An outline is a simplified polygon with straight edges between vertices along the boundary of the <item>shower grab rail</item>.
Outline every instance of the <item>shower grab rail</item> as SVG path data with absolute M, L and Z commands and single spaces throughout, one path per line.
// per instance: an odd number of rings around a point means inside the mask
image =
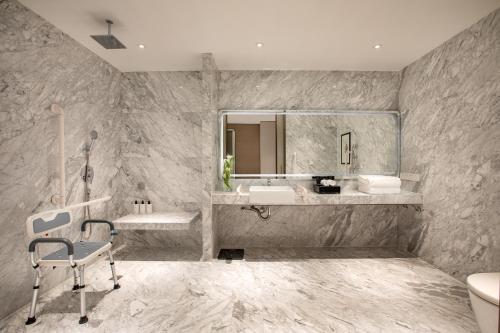
M 110 196 L 106 196 L 101 198 L 91 200 L 86 202 L 83 202 L 76 204 L 66 206 L 62 209 L 57 209 L 40 212 L 32 215 L 27 218 L 31 219 L 35 217 L 42 216 L 50 215 L 56 213 L 57 213 L 63 210 L 67 210 L 74 209 L 104 202 L 110 201 L 112 197 Z
M 98 199 L 94 199 L 89 201 L 83 202 L 76 204 L 70 205 L 65 207 L 65 209 L 73 209 L 88 206 L 99 203 L 104 202 L 111 200 L 112 197 L 110 196 L 106 196 Z

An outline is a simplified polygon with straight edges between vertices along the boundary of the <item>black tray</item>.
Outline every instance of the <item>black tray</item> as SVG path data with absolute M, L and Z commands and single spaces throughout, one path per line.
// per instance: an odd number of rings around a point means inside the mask
M 316 193 L 323 194 L 338 194 L 342 191 L 341 190 L 340 186 L 337 185 L 333 186 L 327 186 L 315 184 L 314 183 L 313 188 Z

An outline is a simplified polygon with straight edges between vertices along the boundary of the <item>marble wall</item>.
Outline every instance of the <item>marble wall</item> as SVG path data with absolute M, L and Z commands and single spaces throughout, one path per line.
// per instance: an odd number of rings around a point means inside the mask
M 121 82 L 121 97 L 120 106 L 123 124 L 121 132 L 120 149 L 120 158 L 121 162 L 120 177 L 121 183 L 118 196 L 121 203 L 118 208 L 122 215 L 132 214 L 132 203 L 136 200 L 151 200 L 154 211 L 199 211 L 201 207 L 201 191 L 202 173 L 201 154 L 202 138 L 201 134 L 202 122 L 203 100 L 201 72 L 154 72 L 124 73 Z M 201 247 L 201 222 L 197 221 L 188 231 L 123 231 L 118 239 L 132 246 L 141 245 L 159 247 Z
M 158 247 L 176 247 L 199 248 L 205 259 L 213 258 L 213 242 L 211 193 L 217 183 L 216 165 L 217 161 L 217 125 L 218 71 L 212 54 L 203 54 L 200 60 L 202 64 L 202 72 L 156 72 L 124 73 L 121 83 L 121 106 L 123 126 L 120 155 L 122 166 L 120 172 L 121 185 L 118 195 L 122 204 L 119 210 L 123 215 L 131 212 L 131 204 L 134 200 L 151 199 L 155 211 L 170 211 L 174 210 L 202 211 L 202 219 L 197 220 L 190 230 L 153 232 L 145 231 L 123 231 L 120 240 L 130 245 L 142 245 Z
M 404 69 L 399 99 L 399 105 L 402 115 L 402 172 L 421 174 L 421 182 L 416 184 L 413 188 L 423 193 L 424 208 L 419 225 L 400 224 L 401 246 L 409 250 L 452 275 L 462 280 L 470 273 L 485 271 L 499 271 L 500 266 L 500 65 L 500 8 Z
M 396 110 L 401 75 L 397 72 L 288 71 L 222 71 L 219 86 L 219 109 L 261 109 L 372 110 Z M 380 206 L 370 206 L 370 208 L 329 207 L 313 208 L 295 207 L 277 208 L 270 224 L 261 223 L 253 213 L 240 211 L 240 207 L 218 206 L 214 218 L 218 240 L 217 247 L 228 246 L 390 246 L 396 245 L 396 209 Z M 378 225 L 368 226 L 365 222 L 368 215 L 377 216 Z M 380 236 L 378 240 L 370 236 L 370 232 Z
M 398 104 L 397 100 L 401 76 L 400 72 L 306 71 L 221 71 L 219 89 L 220 93 L 218 105 L 219 109 L 293 109 L 382 110 L 398 110 Z
M 118 240 L 132 246 L 175 247 L 197 248 L 202 249 L 202 235 L 207 241 L 203 242 L 203 254 L 205 258 L 212 258 L 212 246 L 211 201 L 210 197 L 217 181 L 216 169 L 217 153 L 217 111 L 216 104 L 218 93 L 218 72 L 212 54 L 203 54 L 200 60 L 204 69 L 200 72 L 150 72 L 124 73 L 121 82 L 121 99 L 120 103 L 123 125 L 120 146 L 120 156 L 121 164 L 120 175 L 121 185 L 117 195 L 121 203 L 118 211 L 122 214 L 130 214 L 133 200 L 151 200 L 155 211 L 202 211 L 202 219 L 197 220 L 189 230 L 153 232 L 149 231 L 123 231 Z
M 33 271 L 28 259 L 25 219 L 33 213 L 55 208 L 51 201 L 58 188 L 57 155 L 57 118 L 49 109 L 52 103 L 57 102 L 65 111 L 66 200 L 68 204 L 82 202 L 84 193 L 80 172 L 85 163 L 84 146 L 90 140 L 89 131 L 96 130 L 98 134 L 90 162 L 95 170 L 91 198 L 114 194 L 118 187 L 117 173 L 119 168 L 118 155 L 120 113 L 118 108 L 120 72 L 83 47 L 32 12 L 13 0 L 0 1 L 0 194 L 0 225 L 2 232 L 0 239 L 0 318 L 28 302 L 31 296 Z M 42 283 L 43 291 L 65 279 L 66 272 L 63 268 L 52 271 L 46 271 Z M 112 203 L 92 210 L 93 216 L 111 218 L 115 213 Z M 63 235 L 75 240 L 78 233 L 76 224 L 74 230 Z M 98 236 L 105 231 L 95 227 L 93 236 Z M 82 220 L 81 210 L 75 212 L 76 219 Z
M 121 208 L 124 213 L 131 213 L 132 206 L 126 204 L 138 199 L 150 199 L 157 211 L 176 210 L 199 210 L 201 198 L 200 188 L 201 176 L 201 114 L 203 106 L 202 85 L 200 72 L 142 72 L 140 73 L 124 73 L 121 82 L 122 92 L 120 104 L 123 124 L 120 146 L 120 155 L 122 164 L 121 173 L 123 183 L 122 194 L 124 204 Z
M 125 213 L 130 211 L 128 204 L 137 198 L 150 198 L 157 210 L 184 209 L 202 209 L 201 225 L 191 230 L 177 233 L 167 232 L 161 237 L 144 232 L 127 232 L 121 236 L 128 242 L 168 246 L 198 246 L 201 231 L 204 259 L 210 259 L 216 251 L 217 223 L 212 223 L 211 191 L 218 186 L 217 172 L 218 148 L 217 110 L 224 108 L 241 108 L 241 104 L 232 104 L 231 98 L 245 99 L 249 108 L 276 108 L 289 107 L 310 108 L 369 109 L 382 110 L 395 108 L 400 76 L 395 72 L 260 72 L 219 72 L 211 54 L 202 54 L 202 72 L 173 72 L 127 73 L 123 75 L 121 107 L 124 127 L 121 143 L 121 164 L 120 174 L 122 182 L 118 195 L 126 207 L 120 207 L 120 212 Z M 292 105 L 290 100 L 282 99 L 283 104 L 276 103 L 276 96 L 283 96 L 288 88 L 299 85 L 303 89 L 300 104 L 294 94 L 288 97 L 296 102 Z M 246 89 L 249 82 L 266 90 L 266 103 Z M 325 90 L 333 94 L 320 98 Z M 312 100 L 309 95 L 316 95 L 318 100 Z M 282 85 L 288 83 L 289 87 Z
M 214 218 L 217 222 L 218 238 L 218 244 L 221 248 L 274 247 L 397 247 L 397 225 L 398 209 L 405 209 L 396 205 L 347 205 L 325 206 L 271 206 L 271 219 L 264 221 L 260 220 L 254 212 L 248 211 L 242 211 L 239 205 L 215 205 Z
M 309 71 L 221 71 L 220 75 L 218 109 L 223 110 L 254 110 L 258 109 L 293 110 L 398 110 L 398 93 L 401 80 L 401 73 L 397 72 Z

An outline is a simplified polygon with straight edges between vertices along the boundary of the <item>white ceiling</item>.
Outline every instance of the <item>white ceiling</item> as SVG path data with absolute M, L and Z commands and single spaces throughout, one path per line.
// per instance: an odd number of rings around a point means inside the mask
M 255 69 L 358 70 L 400 70 L 454 35 L 468 27 L 500 6 L 500 0 L 218 0 L 19 0 L 24 4 L 104 59 L 122 71 L 199 70 L 201 65 L 200 53 L 212 52 L 220 69 L 250 70 Z M 106 50 L 88 36 L 106 33 L 105 17 L 115 21 L 112 33 L 127 46 L 127 50 Z M 383 44 L 382 48 L 377 50 L 372 47 L 376 44 Z M 142 50 L 138 48 L 137 44 L 145 44 L 146 48 Z M 265 43 L 261 49 L 256 47 L 257 42 Z

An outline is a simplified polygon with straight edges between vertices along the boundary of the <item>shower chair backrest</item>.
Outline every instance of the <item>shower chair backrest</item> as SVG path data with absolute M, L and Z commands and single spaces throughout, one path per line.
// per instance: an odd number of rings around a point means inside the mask
M 69 226 L 73 220 L 73 217 L 70 211 L 66 209 L 60 209 L 39 213 L 31 216 L 27 218 L 26 223 L 27 234 L 29 239 L 33 239 L 39 237 L 44 236 L 46 233 L 55 231 Z

